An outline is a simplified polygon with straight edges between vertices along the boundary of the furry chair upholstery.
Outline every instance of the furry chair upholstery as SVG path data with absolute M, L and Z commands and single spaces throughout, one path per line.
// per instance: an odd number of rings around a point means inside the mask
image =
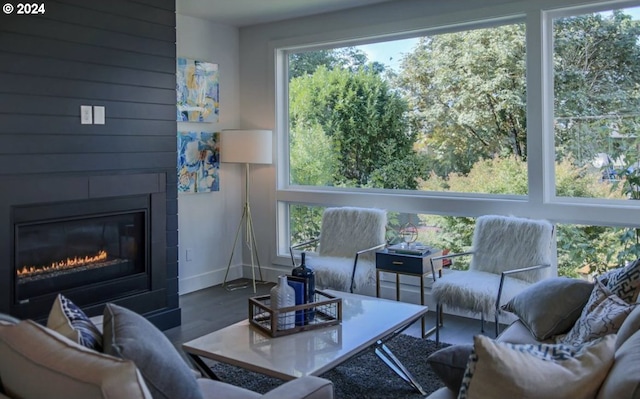
M 322 219 L 320 236 L 318 238 L 318 252 L 316 256 L 308 256 L 308 266 L 314 270 L 316 287 L 321 288 L 329 288 L 344 291 L 362 291 L 366 286 L 375 285 L 375 249 L 381 249 L 386 245 L 385 235 L 387 220 L 386 210 L 368 208 L 346 207 L 325 208 Z
M 469 311 L 484 317 L 494 313 L 496 324 L 496 336 L 498 329 L 498 321 L 499 305 L 505 303 L 529 285 L 552 275 L 552 270 L 553 226 L 547 221 L 501 216 L 488 215 L 477 218 L 472 241 L 472 250 L 467 254 L 472 255 L 469 271 L 446 274 L 433 283 L 432 294 L 437 304 L 437 314 L 441 314 L 441 306 L 445 305 L 455 309 Z M 450 254 L 442 257 L 454 257 L 465 254 Z M 438 330 L 435 339 L 439 340 Z

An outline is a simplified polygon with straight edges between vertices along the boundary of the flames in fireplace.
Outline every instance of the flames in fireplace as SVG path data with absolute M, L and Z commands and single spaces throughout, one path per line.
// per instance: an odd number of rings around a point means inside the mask
M 108 260 L 108 252 L 101 250 L 93 256 L 78 256 L 50 263 L 49 265 L 31 266 L 26 265 L 16 270 L 17 276 L 19 280 L 34 278 L 39 276 L 66 273 L 101 267 L 108 266 L 123 260 Z

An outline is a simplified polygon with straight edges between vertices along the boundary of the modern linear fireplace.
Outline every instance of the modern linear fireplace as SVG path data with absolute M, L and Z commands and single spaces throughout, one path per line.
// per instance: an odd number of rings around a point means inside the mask
M 150 174 L 79 177 L 64 177 L 37 181 L 38 186 L 13 179 L 10 186 L 17 189 L 6 193 L 0 204 L 5 206 L 8 229 L 0 232 L 0 239 L 6 240 L 0 248 L 0 259 L 6 259 L 0 266 L 0 311 L 25 319 L 45 320 L 57 295 L 61 293 L 69 298 L 91 316 L 101 314 L 105 303 L 113 302 L 142 314 L 163 328 L 169 328 L 179 323 L 175 266 L 174 232 L 168 233 L 167 221 L 166 174 Z
M 144 198 L 131 198 L 114 202 L 105 200 L 93 201 L 80 207 L 69 204 L 53 204 L 34 207 L 18 207 L 14 209 L 14 295 L 16 304 L 29 304 L 32 299 L 54 295 L 61 291 L 70 292 L 84 291 L 85 303 L 91 303 L 94 292 L 101 292 L 101 300 L 108 300 L 149 289 L 147 236 L 148 232 L 148 207 Z M 49 215 L 57 215 L 52 220 Z

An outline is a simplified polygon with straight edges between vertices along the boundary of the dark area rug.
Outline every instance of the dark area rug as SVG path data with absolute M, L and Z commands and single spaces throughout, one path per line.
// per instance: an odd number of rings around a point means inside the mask
M 400 399 L 417 399 L 423 397 L 392 371 L 375 355 L 372 348 L 336 367 L 321 376 L 331 380 L 335 387 L 335 398 L 340 399 L 354 398 L 381 399 L 395 398 Z M 413 375 L 426 391 L 430 393 L 444 386 L 428 365 L 426 359 L 429 355 L 437 350 L 435 342 L 402 334 L 385 343 Z M 229 365 L 217 363 L 211 367 L 221 380 L 260 393 L 265 393 L 284 383 L 284 381 Z M 441 343 L 441 348 L 448 345 Z

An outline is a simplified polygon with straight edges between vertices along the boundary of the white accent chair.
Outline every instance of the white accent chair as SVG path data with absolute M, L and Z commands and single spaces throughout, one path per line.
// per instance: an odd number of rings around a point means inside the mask
M 314 270 L 316 288 L 327 288 L 347 292 L 355 292 L 364 293 L 367 287 L 375 287 L 375 250 L 384 248 L 386 244 L 385 236 L 387 220 L 386 211 L 381 209 L 349 207 L 338 207 L 334 208 L 326 208 L 323 213 L 319 237 L 310 240 L 290 247 L 290 252 L 292 263 L 295 268 L 294 251 L 317 243 L 317 255 L 307 257 L 307 266 Z
M 500 306 L 531 284 L 553 275 L 552 266 L 554 242 L 554 226 L 547 221 L 494 215 L 485 215 L 476 219 L 471 252 L 455 253 L 432 258 L 432 262 L 442 259 L 453 258 L 465 255 L 472 255 L 469 270 L 446 273 L 440 278 L 434 280 L 432 294 L 436 303 L 436 342 L 440 343 L 439 330 L 442 325 L 443 305 L 459 310 L 464 310 L 481 316 L 481 329 L 484 333 L 484 317 L 494 313 L 496 337 L 499 332 L 499 323 Z

